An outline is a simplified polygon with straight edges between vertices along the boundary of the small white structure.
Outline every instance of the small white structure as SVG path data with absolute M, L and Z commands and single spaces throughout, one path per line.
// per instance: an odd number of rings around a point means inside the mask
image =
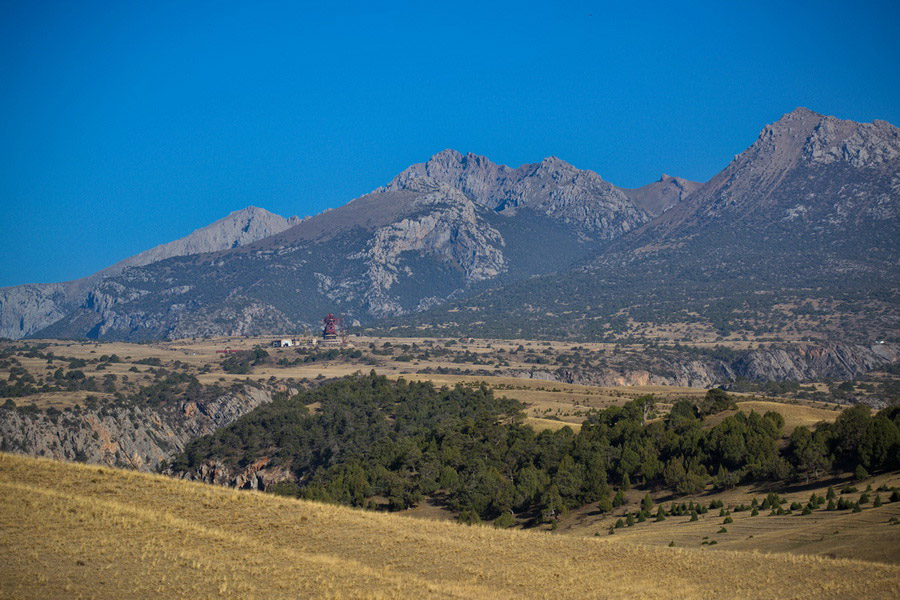
M 295 340 L 286 338 L 285 339 L 275 340 L 272 343 L 272 347 L 291 347 L 295 345 Z

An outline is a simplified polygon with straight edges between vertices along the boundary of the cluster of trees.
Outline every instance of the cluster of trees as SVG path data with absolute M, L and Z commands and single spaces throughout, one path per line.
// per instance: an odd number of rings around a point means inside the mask
M 222 362 L 222 367 L 225 372 L 231 374 L 249 374 L 253 366 L 263 363 L 269 357 L 269 353 L 259 347 L 252 350 L 235 352 L 226 357 Z
M 790 451 L 797 473 L 805 478 L 816 477 L 833 468 L 857 472 L 858 478 L 864 478 L 871 472 L 900 468 L 900 405 L 886 408 L 873 415 L 870 408 L 862 404 L 843 410 L 834 423 L 822 423 L 812 431 L 806 427 L 796 427 L 790 438 Z
M 711 390 L 698 406 L 686 400 L 677 402 L 666 419 L 647 421 L 655 403 L 650 396 L 591 414 L 577 435 L 569 428 L 538 433 L 524 424 L 520 405 L 516 401 L 495 397 L 486 386 L 436 389 L 428 382 L 391 381 L 373 374 L 334 381 L 260 407 L 226 428 L 192 442 L 171 466 L 177 472 L 187 472 L 214 458 L 239 469 L 264 456 L 290 469 L 295 479 L 275 486 L 276 492 L 370 508 L 384 501 L 392 510 L 413 507 L 427 495 L 460 512 L 463 520 L 489 519 L 514 514 L 539 520 L 594 501 L 607 511 L 617 502 L 613 493 L 638 483 L 665 486 L 680 494 L 697 493 L 710 484 L 723 489 L 751 480 L 784 480 L 805 472 L 809 458 L 799 444 L 804 435 L 824 436 L 817 431 L 795 434 L 789 449 L 779 451 L 783 420 L 778 413 L 738 413 L 709 428 L 703 417 L 732 406 L 732 400 L 722 390 Z M 834 433 L 823 446 L 836 462 L 860 459 L 869 469 L 891 468 L 898 452 L 895 413 L 871 417 L 858 407 L 846 412 L 833 426 L 820 428 Z M 847 432 L 859 432 L 859 441 L 848 447 Z M 315 414 L 306 408 L 315 402 Z

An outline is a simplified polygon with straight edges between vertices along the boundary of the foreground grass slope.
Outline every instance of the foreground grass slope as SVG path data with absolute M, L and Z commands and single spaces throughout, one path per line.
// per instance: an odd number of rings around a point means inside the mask
M 202 598 L 211 597 L 260 598 L 306 597 L 513 598 L 893 598 L 900 587 L 900 566 L 810 557 L 647 547 L 602 539 L 589 539 L 431 522 L 202 485 L 138 473 L 0 454 L 0 598 Z

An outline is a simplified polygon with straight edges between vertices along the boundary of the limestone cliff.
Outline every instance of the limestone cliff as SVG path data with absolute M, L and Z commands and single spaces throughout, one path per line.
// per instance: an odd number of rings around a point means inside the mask
M 155 472 L 162 461 L 168 461 L 192 439 L 207 434 L 235 420 L 260 404 L 271 401 L 275 388 L 259 388 L 247 385 L 231 389 L 212 396 L 155 407 L 129 404 L 109 405 L 65 411 L 34 412 L 0 407 L 0 448 L 8 451 L 63 460 L 74 460 Z

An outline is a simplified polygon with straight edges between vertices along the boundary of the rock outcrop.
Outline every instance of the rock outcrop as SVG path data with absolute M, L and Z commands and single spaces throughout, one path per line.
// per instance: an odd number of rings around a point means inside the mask
M 605 181 L 596 172 L 578 169 L 557 157 L 547 157 L 539 163 L 524 165 L 516 169 L 493 163 L 485 157 L 470 153 L 463 155 L 453 150 L 445 150 L 432 157 L 429 161 L 411 166 L 392 180 L 385 189 L 401 189 L 409 185 L 410 181 L 425 177 L 452 186 L 480 205 L 495 211 L 511 213 L 518 208 L 530 208 L 553 218 L 588 230 L 601 239 L 614 239 L 649 221 L 650 215 L 638 207 L 617 187 Z
M 657 366 L 644 369 L 600 368 L 591 370 L 562 368 L 553 371 L 539 370 L 508 373 L 515 376 L 587 385 L 613 386 L 661 385 L 704 388 L 726 385 L 740 379 L 755 381 L 801 382 L 833 378 L 839 380 L 847 380 L 900 360 L 900 347 L 896 344 L 876 344 L 869 346 L 840 343 L 829 343 L 772 349 L 758 349 L 739 353 L 733 360 L 680 360 L 668 358 L 662 353 L 655 356 Z
M 263 403 L 271 401 L 274 388 L 261 389 L 247 385 L 203 399 L 181 401 L 176 404 L 156 407 L 125 404 L 103 406 L 66 411 L 34 412 L 0 407 L 0 448 L 8 451 L 63 460 L 74 460 L 153 472 L 181 451 L 190 440 L 209 433 L 233 421 Z

